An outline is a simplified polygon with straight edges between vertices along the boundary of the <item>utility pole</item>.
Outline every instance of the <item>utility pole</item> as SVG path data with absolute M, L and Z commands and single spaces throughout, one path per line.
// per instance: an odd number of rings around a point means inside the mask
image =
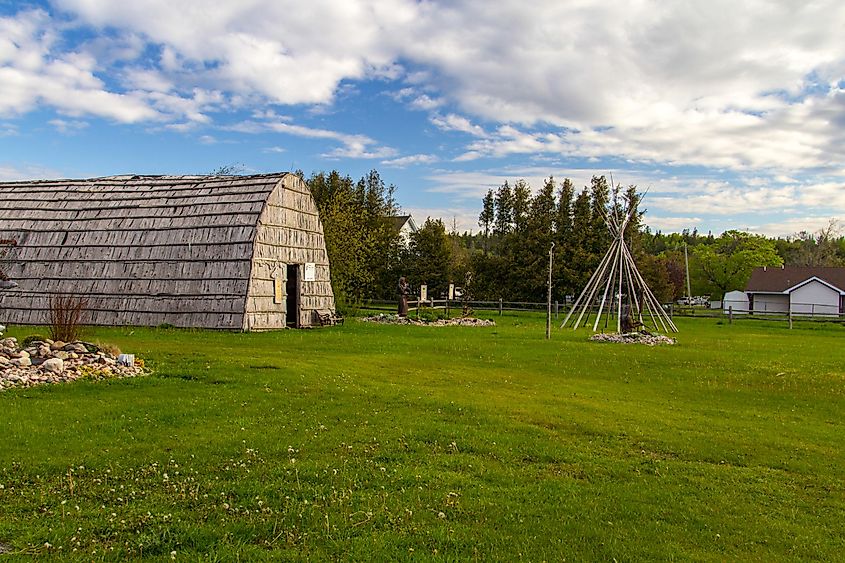
M 549 252 L 549 262 L 548 283 L 547 306 L 546 340 L 550 339 L 551 333 L 552 295 L 552 282 L 553 260 L 553 250 L 556 243 L 552 242 Z
M 686 275 L 686 283 L 687 301 L 687 305 L 692 305 L 690 285 L 689 264 L 688 259 L 687 245 L 685 241 L 684 246 L 685 263 Z

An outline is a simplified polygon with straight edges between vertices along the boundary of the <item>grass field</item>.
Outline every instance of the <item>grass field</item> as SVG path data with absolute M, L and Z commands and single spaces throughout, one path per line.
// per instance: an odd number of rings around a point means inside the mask
M 703 319 L 681 319 L 677 346 L 655 348 L 589 343 L 587 333 L 557 330 L 547 342 L 541 315 L 494 316 L 500 325 L 491 329 L 382 326 L 353 322 L 332 329 L 241 334 L 154 329 L 92 330 L 87 338 L 112 343 L 145 359 L 154 374 L 140 379 L 46 387 L 0 392 L 0 543 L 13 551 L 0 559 L 37 554 L 92 560 L 147 556 L 167 560 L 356 560 L 649 561 L 656 560 L 751 561 L 842 560 L 845 549 L 845 328 L 830 324 L 786 326 L 747 321 L 730 325 Z M 21 338 L 35 331 L 22 327 L 10 333 Z

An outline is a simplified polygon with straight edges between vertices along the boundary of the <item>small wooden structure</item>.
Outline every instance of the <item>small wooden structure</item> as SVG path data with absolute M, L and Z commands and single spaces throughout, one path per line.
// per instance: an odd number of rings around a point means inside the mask
M 603 314 L 607 325 L 614 316 L 613 325 L 617 333 L 626 333 L 648 326 L 656 330 L 666 332 L 679 332 L 672 320 L 651 291 L 640 273 L 624 238 L 625 230 L 636 211 L 636 207 L 621 211 L 615 203 L 604 215 L 612 240 L 610 247 L 560 327 L 570 324 L 574 330 L 589 323 L 590 318 L 594 315 L 592 330 L 597 332 Z
M 44 324 L 47 320 L 50 299 L 57 295 L 75 295 L 88 301 L 86 323 L 100 325 L 177 326 L 245 330 L 263 330 L 320 325 L 319 314 L 335 309 L 321 221 L 307 185 L 295 174 L 281 173 L 250 176 L 119 176 L 80 180 L 33 181 L 0 183 L 0 238 L 17 240 L 16 255 L 6 274 L 20 286 L 0 293 L 0 307 L 5 322 L 12 324 Z

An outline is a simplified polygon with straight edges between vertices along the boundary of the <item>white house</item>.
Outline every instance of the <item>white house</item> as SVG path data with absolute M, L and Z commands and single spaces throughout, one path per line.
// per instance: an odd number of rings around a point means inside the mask
M 787 313 L 791 310 L 794 315 L 821 315 L 826 316 L 842 314 L 845 310 L 845 268 L 819 267 L 788 267 L 769 267 L 757 268 L 753 271 L 746 288 L 749 302 L 748 307 L 752 313 Z
M 411 215 L 406 215 L 402 216 L 393 216 L 388 218 L 391 222 L 396 232 L 398 232 L 403 244 L 407 247 L 410 243 L 410 238 L 413 233 L 417 232 L 418 228 Z

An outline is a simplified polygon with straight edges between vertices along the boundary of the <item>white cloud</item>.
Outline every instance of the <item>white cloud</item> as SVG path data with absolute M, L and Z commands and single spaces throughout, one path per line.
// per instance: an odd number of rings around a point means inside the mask
M 793 236 L 801 231 L 814 232 L 827 227 L 832 219 L 842 221 L 843 214 L 838 218 L 827 215 L 822 216 L 811 216 L 791 217 L 778 221 L 751 227 L 749 230 L 758 234 L 762 234 L 775 237 L 788 237 Z
M 451 231 L 454 227 L 458 232 L 471 231 L 477 232 L 478 211 L 470 207 L 450 206 L 442 207 L 411 207 L 403 209 L 403 212 L 412 215 L 418 227 L 423 226 L 427 218 L 436 219 L 441 219 L 446 227 L 447 231 Z
M 51 168 L 38 165 L 24 165 L 4 163 L 0 163 L 0 181 L 14 181 L 33 180 L 49 178 L 61 178 L 66 176 L 62 173 Z
M 466 133 L 476 137 L 486 137 L 487 135 L 483 128 L 477 125 L 473 124 L 470 120 L 465 117 L 454 114 L 448 114 L 444 116 L 435 114 L 430 117 L 430 121 L 441 130 L 446 131 L 456 131 Z
M 157 112 L 148 106 L 137 95 L 108 92 L 100 78 L 94 75 L 96 62 L 89 54 L 74 52 L 62 52 L 55 54 L 58 32 L 46 12 L 39 10 L 20 12 L 16 17 L 0 17 L 0 115 L 13 115 L 22 114 L 34 109 L 41 103 L 51 106 L 70 116 L 93 115 L 109 118 L 122 122 L 136 122 L 157 117 Z
M 673 217 L 647 216 L 646 224 L 654 231 L 657 230 L 664 232 L 679 232 L 685 229 L 691 230 L 702 223 L 702 219 L 698 217 Z
M 70 117 L 99 116 L 121 122 L 210 123 L 212 112 L 266 105 L 308 105 L 325 111 L 351 84 L 369 80 L 402 82 L 398 95 L 413 108 L 436 113 L 430 120 L 444 132 L 462 132 L 476 137 L 456 159 L 462 161 L 542 154 L 599 158 L 612 156 L 637 162 L 681 164 L 795 176 L 797 171 L 823 170 L 840 175 L 845 168 L 845 49 L 841 32 L 845 27 L 845 6 L 834 0 L 811 2 L 737 2 L 733 0 L 614 3 L 537 0 L 528 10 L 522 0 L 429 0 L 314 0 L 305 4 L 291 0 L 166 1 L 53 0 L 54 12 L 27 9 L 0 19 L 0 115 L 19 115 L 46 105 Z M 374 158 L 393 149 L 342 141 L 342 147 L 326 155 Z M 88 41 L 74 31 L 109 30 Z
M 429 111 L 434 110 L 444 105 L 444 100 L 432 98 L 427 95 L 423 94 L 414 99 L 410 104 L 411 108 L 420 110 Z
M 382 161 L 383 165 L 391 167 L 403 168 L 412 165 L 437 163 L 437 158 L 435 155 L 427 154 L 416 154 Z
M 63 134 L 71 134 L 86 128 L 90 125 L 86 121 L 73 120 L 54 119 L 49 121 L 49 124 L 53 126 L 59 132 Z
M 302 126 L 278 120 L 263 121 L 247 121 L 225 128 L 229 130 L 245 133 L 259 133 L 268 131 L 306 138 L 329 140 L 339 142 L 342 146 L 322 155 L 327 158 L 346 158 L 365 159 L 388 158 L 396 155 L 396 150 L 390 147 L 378 146 L 375 140 L 365 135 L 359 134 L 349 134 L 331 130 Z

